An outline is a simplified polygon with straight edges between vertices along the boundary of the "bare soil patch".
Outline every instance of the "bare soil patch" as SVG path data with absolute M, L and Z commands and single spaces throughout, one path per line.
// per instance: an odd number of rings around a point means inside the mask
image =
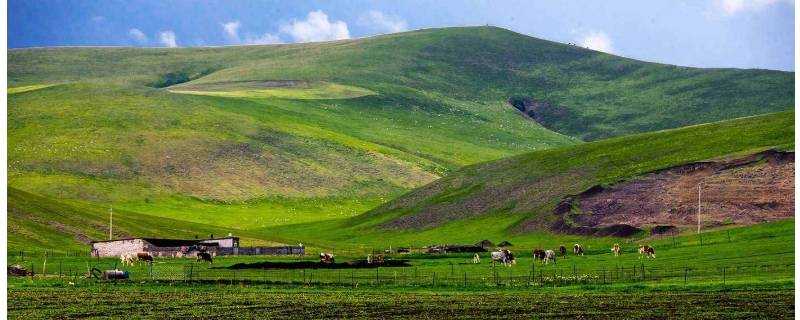
M 794 152 L 766 151 L 739 159 L 691 163 L 654 172 L 633 180 L 606 187 L 595 186 L 578 195 L 565 198 L 554 210 L 554 214 L 561 217 L 552 227 L 556 230 L 569 233 L 588 234 L 598 234 L 611 227 L 618 229 L 621 224 L 634 228 L 661 226 L 658 232 L 673 230 L 667 226 L 680 227 L 696 226 L 698 207 L 698 185 L 701 223 L 705 226 L 717 226 L 725 224 L 746 225 L 789 218 L 794 216 Z

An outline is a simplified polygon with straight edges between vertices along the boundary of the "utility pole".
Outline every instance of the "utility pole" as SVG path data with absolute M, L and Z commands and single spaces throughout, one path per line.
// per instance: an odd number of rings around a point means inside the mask
M 110 213 L 109 222 L 109 240 L 113 240 L 113 209 L 110 205 L 109 210 L 109 215 Z
M 700 217 L 701 209 L 701 188 L 702 182 L 698 183 L 698 198 L 697 217 L 697 231 L 698 235 L 700 233 L 701 225 Z

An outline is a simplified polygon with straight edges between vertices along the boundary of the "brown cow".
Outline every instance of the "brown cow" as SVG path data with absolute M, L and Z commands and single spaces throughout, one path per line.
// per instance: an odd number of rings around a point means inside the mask
M 565 246 L 563 245 L 562 244 L 559 248 L 559 252 L 562 257 L 566 257 L 567 253 L 567 250 Z
M 324 253 L 320 253 L 320 263 L 329 264 L 335 263 L 335 259 L 333 254 L 322 252 Z
M 615 256 L 619 256 L 621 251 L 619 244 L 615 243 L 612 248 L 611 250 L 614 254 Z
M 154 259 L 149 253 L 145 252 L 140 252 L 136 254 L 138 261 L 145 261 L 149 263 L 153 263 Z
M 648 258 L 655 258 L 655 255 L 654 248 L 647 245 L 640 245 L 639 248 L 640 258 L 641 260 L 642 256 L 646 256 Z

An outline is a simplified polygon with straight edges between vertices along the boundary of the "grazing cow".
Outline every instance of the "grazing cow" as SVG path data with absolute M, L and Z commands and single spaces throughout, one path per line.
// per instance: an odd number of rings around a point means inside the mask
M 567 254 L 567 250 L 565 246 L 561 245 L 559 248 L 559 252 L 562 257 L 566 258 Z
M 535 249 L 532 251 L 532 255 L 535 261 L 536 260 L 542 260 L 543 263 L 545 258 L 545 251 L 541 249 Z
M 502 250 L 494 252 L 491 253 L 492 263 L 495 264 L 496 262 L 500 262 L 505 266 L 509 266 L 516 263 L 515 259 L 512 252 L 511 251 L 506 249 L 502 249 Z
M 647 245 L 640 245 L 639 248 L 640 258 L 641 260 L 642 256 L 646 256 L 648 258 L 655 258 L 655 255 L 654 248 Z
M 614 254 L 614 256 L 619 256 L 621 251 L 619 244 L 615 243 L 612 248 L 611 250 Z
M 544 256 L 543 261 L 545 264 L 549 264 L 550 261 L 554 262 L 555 264 L 556 260 L 556 253 L 552 250 L 547 250 L 544 252 Z
M 141 252 L 136 254 L 137 258 L 137 260 L 142 261 L 144 261 L 148 263 L 153 263 L 154 259 L 149 253 L 145 252 Z
M 476 264 L 480 263 L 480 255 L 477 253 L 475 253 L 473 257 L 473 263 Z
M 138 260 L 138 256 L 135 254 L 130 253 L 126 253 L 119 256 L 122 264 L 123 265 L 133 266 Z
M 583 256 L 584 252 L 584 248 L 579 244 L 576 243 L 573 247 L 573 251 L 575 255 L 578 255 Z
M 329 264 L 335 263 L 335 259 L 333 254 L 329 253 L 320 253 L 320 263 Z
M 198 251 L 196 260 L 197 262 L 204 261 L 209 263 L 213 263 L 212 255 L 207 252 L 199 252 Z

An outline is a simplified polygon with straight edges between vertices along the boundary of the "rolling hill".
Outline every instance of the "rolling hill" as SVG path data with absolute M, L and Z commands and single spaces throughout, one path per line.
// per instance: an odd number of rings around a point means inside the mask
M 511 239 L 513 243 L 535 244 L 552 237 L 553 233 L 566 233 L 579 237 L 589 234 L 602 235 L 602 229 L 591 229 L 592 218 L 616 218 L 615 224 L 632 225 L 646 231 L 657 223 L 680 227 L 694 226 L 698 177 L 691 175 L 709 176 L 703 216 L 706 227 L 728 224 L 745 225 L 756 222 L 778 220 L 794 217 L 794 112 L 782 112 L 650 133 L 646 133 L 540 151 L 468 166 L 430 184 L 412 191 L 360 216 L 331 223 L 318 223 L 270 228 L 264 231 L 296 238 L 317 238 L 320 245 L 349 243 L 378 245 L 388 243 L 421 245 L 444 242 L 474 243 L 482 239 Z M 618 190 L 617 186 L 639 183 L 640 191 L 652 192 L 641 197 L 637 207 L 624 207 L 625 203 L 616 203 L 627 216 L 597 211 L 576 205 L 563 208 L 564 201 L 597 189 Z M 670 168 L 684 168 L 678 172 L 688 179 L 683 185 L 670 189 L 641 182 L 656 174 L 671 173 Z M 669 195 L 676 188 L 688 189 L 690 199 L 675 195 L 671 207 L 659 212 L 657 219 L 647 221 L 649 214 L 645 205 L 658 202 L 660 193 Z M 689 201 L 691 217 L 686 222 L 684 201 Z M 748 184 L 726 183 L 738 178 L 747 180 Z M 756 209 L 741 212 L 732 207 L 745 208 L 750 204 Z M 720 190 L 738 194 L 734 196 L 722 196 Z M 786 188 L 776 183 L 775 178 L 786 184 Z M 703 164 L 687 168 L 690 164 Z
M 492 27 L 430 29 L 361 39 L 320 43 L 210 48 L 50 48 L 10 50 L 8 57 L 8 113 L 9 187 L 56 202 L 105 208 L 108 204 L 125 211 L 225 228 L 250 229 L 351 217 L 379 206 L 395 197 L 446 176 L 437 186 L 452 180 L 448 174 L 466 166 L 536 151 L 580 144 L 584 141 L 792 109 L 794 101 L 793 73 L 763 70 L 699 69 L 644 62 L 539 39 Z M 386 205 L 367 216 L 385 211 Z

